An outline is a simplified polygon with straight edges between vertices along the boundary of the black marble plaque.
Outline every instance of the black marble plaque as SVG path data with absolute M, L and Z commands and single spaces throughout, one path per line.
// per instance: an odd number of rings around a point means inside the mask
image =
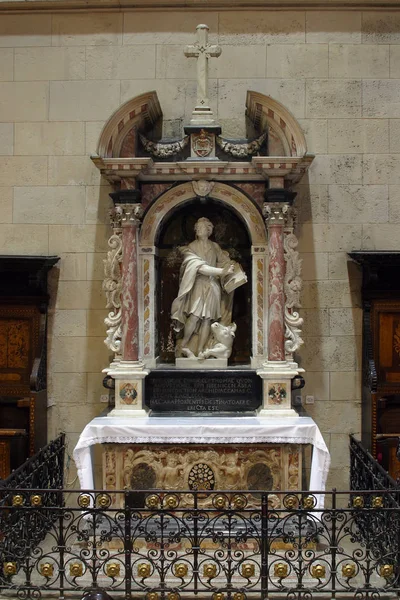
M 145 403 L 153 411 L 159 413 L 179 412 L 202 413 L 241 412 L 254 411 L 261 405 L 262 395 L 262 381 L 255 371 L 247 369 L 230 369 L 214 371 L 172 369 L 153 370 L 145 379 Z

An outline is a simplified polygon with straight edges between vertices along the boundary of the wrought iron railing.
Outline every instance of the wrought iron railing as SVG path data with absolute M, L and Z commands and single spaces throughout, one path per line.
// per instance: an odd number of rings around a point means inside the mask
M 5 479 L 0 479 L 0 488 L 20 488 L 53 489 L 62 488 L 64 484 L 63 476 L 64 472 L 65 436 L 63 432 L 54 440 L 41 449 L 33 456 L 25 461 L 20 467 L 15 470 Z
M 106 591 L 111 597 L 141 600 L 176 600 L 193 597 L 214 600 L 278 599 L 307 600 L 318 598 L 374 599 L 393 598 L 400 593 L 399 548 L 399 507 L 393 506 L 391 491 L 327 492 L 325 498 L 326 509 L 316 507 L 317 494 L 309 492 L 262 492 L 258 498 L 248 492 L 162 492 L 158 491 L 82 492 L 68 490 L 70 506 L 61 506 L 63 492 L 59 491 L 60 506 L 47 508 L 40 503 L 47 490 L 0 490 L 0 593 L 5 589 L 21 598 L 37 598 L 51 596 L 81 596 L 85 590 Z M 15 535 L 14 524 L 28 518 L 31 524 L 26 541 L 30 549 L 29 553 L 15 551 L 11 554 L 5 540 Z M 390 530 L 392 544 L 381 553 L 382 546 L 376 543 L 382 535 L 382 519 Z M 37 545 L 39 529 L 47 534 Z M 368 535 L 359 526 L 361 516 Z
M 350 486 L 352 490 L 393 490 L 393 501 L 400 502 L 400 486 L 361 444 L 354 436 L 350 435 Z
M 63 497 L 58 490 L 63 488 L 64 473 L 65 435 L 62 434 L 39 451 L 5 479 L 0 481 L 0 507 L 1 513 L 0 544 L 3 557 L 17 556 L 22 560 L 33 552 L 45 538 L 52 526 L 52 522 L 57 516 L 57 511 L 49 509 L 63 507 Z M 16 489 L 23 489 L 24 497 L 29 497 L 30 505 L 35 506 L 35 502 L 39 502 L 40 512 L 15 511 L 12 507 L 18 497 Z M 42 490 L 40 498 L 32 491 L 38 488 Z
M 390 556 L 394 547 L 397 548 L 398 555 L 394 564 L 400 566 L 400 531 L 399 527 L 400 489 L 398 484 L 362 445 L 354 436 L 350 436 L 350 487 L 354 492 L 352 501 L 362 503 L 366 509 L 373 509 L 382 491 L 385 491 L 385 498 L 386 506 L 396 510 L 387 510 L 378 515 L 372 511 L 360 511 L 356 516 L 357 527 L 366 547 L 372 547 L 375 556 L 381 557 L 382 565 L 385 561 L 385 556 Z M 376 493 L 359 495 L 361 490 L 372 490 Z

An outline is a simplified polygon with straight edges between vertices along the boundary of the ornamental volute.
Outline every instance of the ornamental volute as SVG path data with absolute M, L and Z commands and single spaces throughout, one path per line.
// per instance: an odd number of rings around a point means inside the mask
M 139 225 L 143 215 L 143 208 L 141 204 L 124 204 L 126 205 L 121 205 L 117 208 L 120 208 L 122 212 L 121 219 L 122 226 L 133 225 Z
M 116 217 L 120 222 L 122 227 L 130 225 L 138 225 L 143 215 L 143 208 L 141 204 L 141 193 L 139 189 L 131 188 L 133 189 L 123 189 L 110 193 L 110 197 L 113 199 L 115 209 L 114 212 Z
M 264 203 L 263 208 L 263 215 L 267 224 L 271 226 L 276 225 L 284 226 L 286 222 L 286 217 L 288 213 L 289 209 L 289 204 L 271 203 Z

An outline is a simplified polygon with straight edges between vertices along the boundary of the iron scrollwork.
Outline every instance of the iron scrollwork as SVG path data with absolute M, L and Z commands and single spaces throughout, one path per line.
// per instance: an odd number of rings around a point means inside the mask
M 325 494 L 327 508 L 322 508 L 317 496 L 307 491 L 261 493 L 258 505 L 247 504 L 248 492 L 197 491 L 177 492 L 154 491 L 71 492 L 68 506 L 57 505 L 52 508 L 57 518 L 51 517 L 43 490 L 15 490 L 0 490 L 1 557 L 0 590 L 12 590 L 21 598 L 36 597 L 51 594 L 80 594 L 86 589 L 97 589 L 112 595 L 119 592 L 128 597 L 175 600 L 196 595 L 217 599 L 247 600 L 255 597 L 292 600 L 309 600 L 326 595 L 362 600 L 394 597 L 400 590 L 397 564 L 399 531 L 398 510 L 393 491 L 373 491 L 330 492 Z M 8 545 L 24 512 L 29 515 L 29 526 L 25 518 L 25 549 L 20 545 Z M 44 498 L 41 504 L 31 504 L 28 499 L 35 496 Z M 4 500 L 23 496 L 24 503 Z M 363 503 L 351 502 L 355 497 L 363 497 Z M 45 532 L 46 538 L 36 536 L 39 530 Z

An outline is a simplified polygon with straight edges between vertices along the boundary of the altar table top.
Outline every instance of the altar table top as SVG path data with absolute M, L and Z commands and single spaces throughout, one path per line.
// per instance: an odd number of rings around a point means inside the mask
M 109 443 L 137 444 L 156 443 L 170 443 L 183 444 L 187 443 L 204 444 L 212 443 L 227 444 L 282 443 L 313 444 L 313 452 L 309 487 L 310 491 L 324 491 L 330 463 L 330 454 L 319 429 L 314 421 L 309 417 L 263 418 L 255 416 L 220 417 L 214 416 L 170 417 L 155 417 L 123 418 L 106 416 L 94 418 L 84 429 L 73 452 L 73 457 L 77 467 L 81 488 L 86 490 L 94 489 L 94 485 L 91 450 L 91 445 Z M 322 495 L 318 500 L 318 506 L 322 507 Z

